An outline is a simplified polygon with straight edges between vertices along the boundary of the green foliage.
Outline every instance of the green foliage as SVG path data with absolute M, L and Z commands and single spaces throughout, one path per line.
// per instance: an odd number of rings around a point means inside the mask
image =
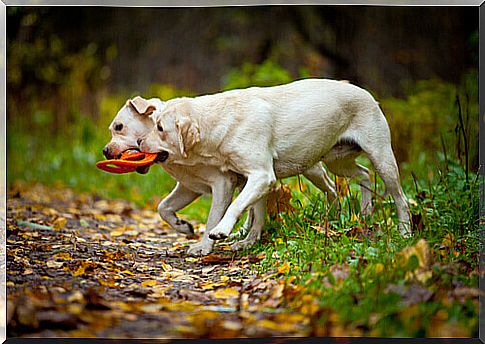
M 261 64 L 244 63 L 242 67 L 238 68 L 234 68 L 228 72 L 223 81 L 223 89 L 226 90 L 238 88 L 244 88 L 252 86 L 272 86 L 289 82 L 294 80 L 288 71 L 272 60 L 268 59 Z
M 92 117 L 91 113 L 96 111 L 96 96 L 103 88 L 110 74 L 110 70 L 107 64 L 116 54 L 113 48 L 109 48 L 101 58 L 96 44 L 92 43 L 76 51 L 70 51 L 63 41 L 55 35 L 47 37 L 37 36 L 31 41 L 16 41 L 8 42 L 8 63 L 7 83 L 9 90 L 8 115 L 23 113 L 33 113 L 33 124 L 30 116 L 22 116 L 14 120 L 25 120 L 24 125 L 41 124 L 58 130 L 68 127 L 75 116 L 86 115 Z
M 390 98 L 380 99 L 381 106 L 388 120 L 391 131 L 394 151 L 399 161 L 414 161 L 421 158 L 423 154 L 425 159 L 433 158 L 435 151 L 442 151 L 444 145 L 449 155 L 455 150 L 461 160 L 464 154 L 462 130 L 459 126 L 459 113 L 461 112 L 464 122 L 463 126 L 467 136 L 470 141 L 467 154 L 471 158 L 470 165 L 475 171 L 478 167 L 478 100 L 478 77 L 476 72 L 471 72 L 465 75 L 461 84 L 456 86 L 437 79 L 423 80 L 413 84 L 408 83 L 405 87 L 406 99 Z

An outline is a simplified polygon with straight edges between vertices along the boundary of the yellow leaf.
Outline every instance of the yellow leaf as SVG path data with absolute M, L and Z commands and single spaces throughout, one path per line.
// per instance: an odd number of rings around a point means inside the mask
M 356 222 L 359 220 L 359 219 L 355 213 L 353 212 L 352 211 L 351 220 L 351 221 Z
M 70 303 L 79 302 L 83 302 L 84 300 L 84 295 L 79 291 L 74 291 L 73 293 L 68 296 L 67 301 Z
M 239 291 L 233 288 L 219 288 L 221 289 L 217 289 L 214 293 L 214 297 L 220 299 L 237 298 L 239 295 Z
M 424 283 L 428 281 L 432 276 L 432 271 L 427 270 L 429 271 L 424 271 L 420 272 L 415 275 L 416 278 L 419 282 Z
M 159 281 L 153 280 L 148 280 L 141 283 L 142 288 L 143 287 L 151 287 L 155 286 L 158 282 Z
M 450 248 L 454 246 L 455 239 L 453 235 L 454 234 L 449 233 L 443 238 L 442 245 L 448 248 Z
M 185 261 L 190 262 L 197 262 L 198 260 L 198 258 L 191 257 L 187 257 L 186 259 L 185 257 Z
M 133 273 L 132 272 L 128 270 L 125 270 L 120 272 L 122 274 L 133 276 L 135 274 Z
M 198 284 L 198 286 L 205 290 L 211 290 L 216 288 L 217 287 L 223 286 L 226 284 L 224 283 L 215 283 L 206 282 Z
M 81 265 L 81 266 L 78 267 L 72 274 L 72 275 L 76 277 L 79 276 L 83 275 L 85 272 L 85 267 Z
M 311 316 L 317 312 L 319 308 L 318 304 L 314 302 L 310 303 L 307 303 L 302 306 L 300 310 L 302 314 L 309 315 Z
M 377 263 L 375 266 L 375 272 L 376 274 L 380 274 L 383 270 L 384 269 L 384 265 L 381 263 Z
M 224 275 L 225 276 L 221 276 L 220 280 L 222 281 L 220 282 L 227 282 L 229 279 L 229 277 Z
M 64 227 L 67 221 L 67 219 L 62 217 L 58 217 L 53 223 L 53 228 L 57 230 L 58 230 Z
M 99 279 L 98 282 L 103 286 L 111 287 L 115 287 L 116 284 L 114 279 L 106 279 L 108 280 Z
M 70 253 L 65 252 L 61 252 L 56 254 L 52 257 L 55 258 L 56 258 L 64 260 L 72 260 L 72 257 Z
M 295 324 L 287 322 L 275 322 L 267 319 L 264 319 L 257 321 L 255 325 L 258 327 L 280 332 L 290 332 L 295 330 L 296 328 Z
M 123 231 L 118 230 L 114 230 L 110 232 L 110 236 L 115 237 L 117 237 L 123 235 Z
M 290 271 L 290 264 L 287 262 L 285 262 L 282 266 L 278 267 L 277 271 L 279 272 L 277 273 L 283 274 L 289 271 Z
M 71 304 L 67 306 L 67 311 L 72 314 L 79 315 L 81 314 L 84 309 L 84 306 L 79 304 Z
M 419 264 L 419 268 L 423 268 L 428 266 L 430 258 L 429 248 L 427 243 L 425 239 L 421 239 L 413 246 L 409 246 L 403 249 L 400 254 L 403 260 L 404 265 L 406 266 L 410 258 L 414 255 L 418 258 Z
M 348 195 L 349 193 L 349 189 L 347 181 L 348 180 L 344 177 L 342 177 L 336 176 L 335 179 L 336 190 L 339 197 L 340 198 L 342 198 Z
M 162 261 L 161 263 L 162 269 L 163 271 L 167 272 L 172 270 L 173 269 L 172 266 Z

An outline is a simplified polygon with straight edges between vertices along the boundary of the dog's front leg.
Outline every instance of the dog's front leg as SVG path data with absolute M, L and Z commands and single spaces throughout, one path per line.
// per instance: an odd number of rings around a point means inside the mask
M 221 176 L 212 186 L 212 202 L 206 225 L 206 229 L 201 240 L 195 244 L 191 245 L 187 253 L 190 255 L 200 256 L 209 254 L 212 250 L 214 242 L 209 236 L 210 230 L 216 226 L 223 217 L 231 202 L 233 193 L 235 188 L 235 180 L 229 177 Z
M 192 225 L 184 220 L 177 217 L 176 212 L 192 202 L 201 195 L 187 188 L 178 182 L 177 182 L 176 186 L 168 196 L 159 203 L 158 210 L 160 217 L 179 233 L 190 235 L 194 234 L 194 230 Z
M 274 172 L 271 168 L 267 170 L 261 170 L 250 173 L 246 184 L 241 192 L 231 205 L 230 205 L 221 221 L 210 231 L 209 236 L 211 239 L 216 240 L 227 238 L 241 214 L 246 208 L 255 203 L 263 197 L 267 195 L 271 186 L 275 183 L 276 180 Z
M 251 207 L 253 217 L 251 222 L 248 235 L 244 238 L 238 241 L 231 245 L 231 249 L 234 251 L 240 250 L 247 249 L 251 247 L 260 239 L 262 230 L 264 226 L 266 211 L 267 200 L 267 196 L 264 196 Z

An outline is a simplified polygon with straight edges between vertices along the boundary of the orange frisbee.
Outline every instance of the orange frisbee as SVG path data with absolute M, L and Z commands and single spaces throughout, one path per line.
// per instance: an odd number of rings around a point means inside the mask
M 138 167 L 149 166 L 155 163 L 155 160 L 158 154 L 140 152 L 137 150 L 132 149 L 124 152 L 120 158 L 121 159 L 110 159 L 102 161 L 97 162 L 96 165 L 99 168 L 107 172 L 119 174 L 131 172 L 135 172 Z

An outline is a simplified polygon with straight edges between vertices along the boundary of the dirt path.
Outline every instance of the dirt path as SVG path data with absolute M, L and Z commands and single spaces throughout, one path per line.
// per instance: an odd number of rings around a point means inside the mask
M 199 259 L 185 256 L 187 246 L 199 239 L 177 234 L 161 221 L 156 212 L 138 208 L 127 202 L 99 199 L 87 194 L 76 194 L 69 190 L 37 186 L 16 186 L 8 195 L 7 242 L 8 336 L 48 337 L 167 338 L 293 336 L 306 336 L 311 334 L 309 318 L 303 313 L 291 312 L 292 304 L 297 302 L 297 288 L 290 284 L 285 284 L 276 271 L 267 271 L 258 275 L 253 265 L 263 258 L 256 255 L 242 256 L 233 254 L 225 244 L 219 244 L 213 254 Z M 196 232 L 199 237 L 203 228 L 196 226 Z

